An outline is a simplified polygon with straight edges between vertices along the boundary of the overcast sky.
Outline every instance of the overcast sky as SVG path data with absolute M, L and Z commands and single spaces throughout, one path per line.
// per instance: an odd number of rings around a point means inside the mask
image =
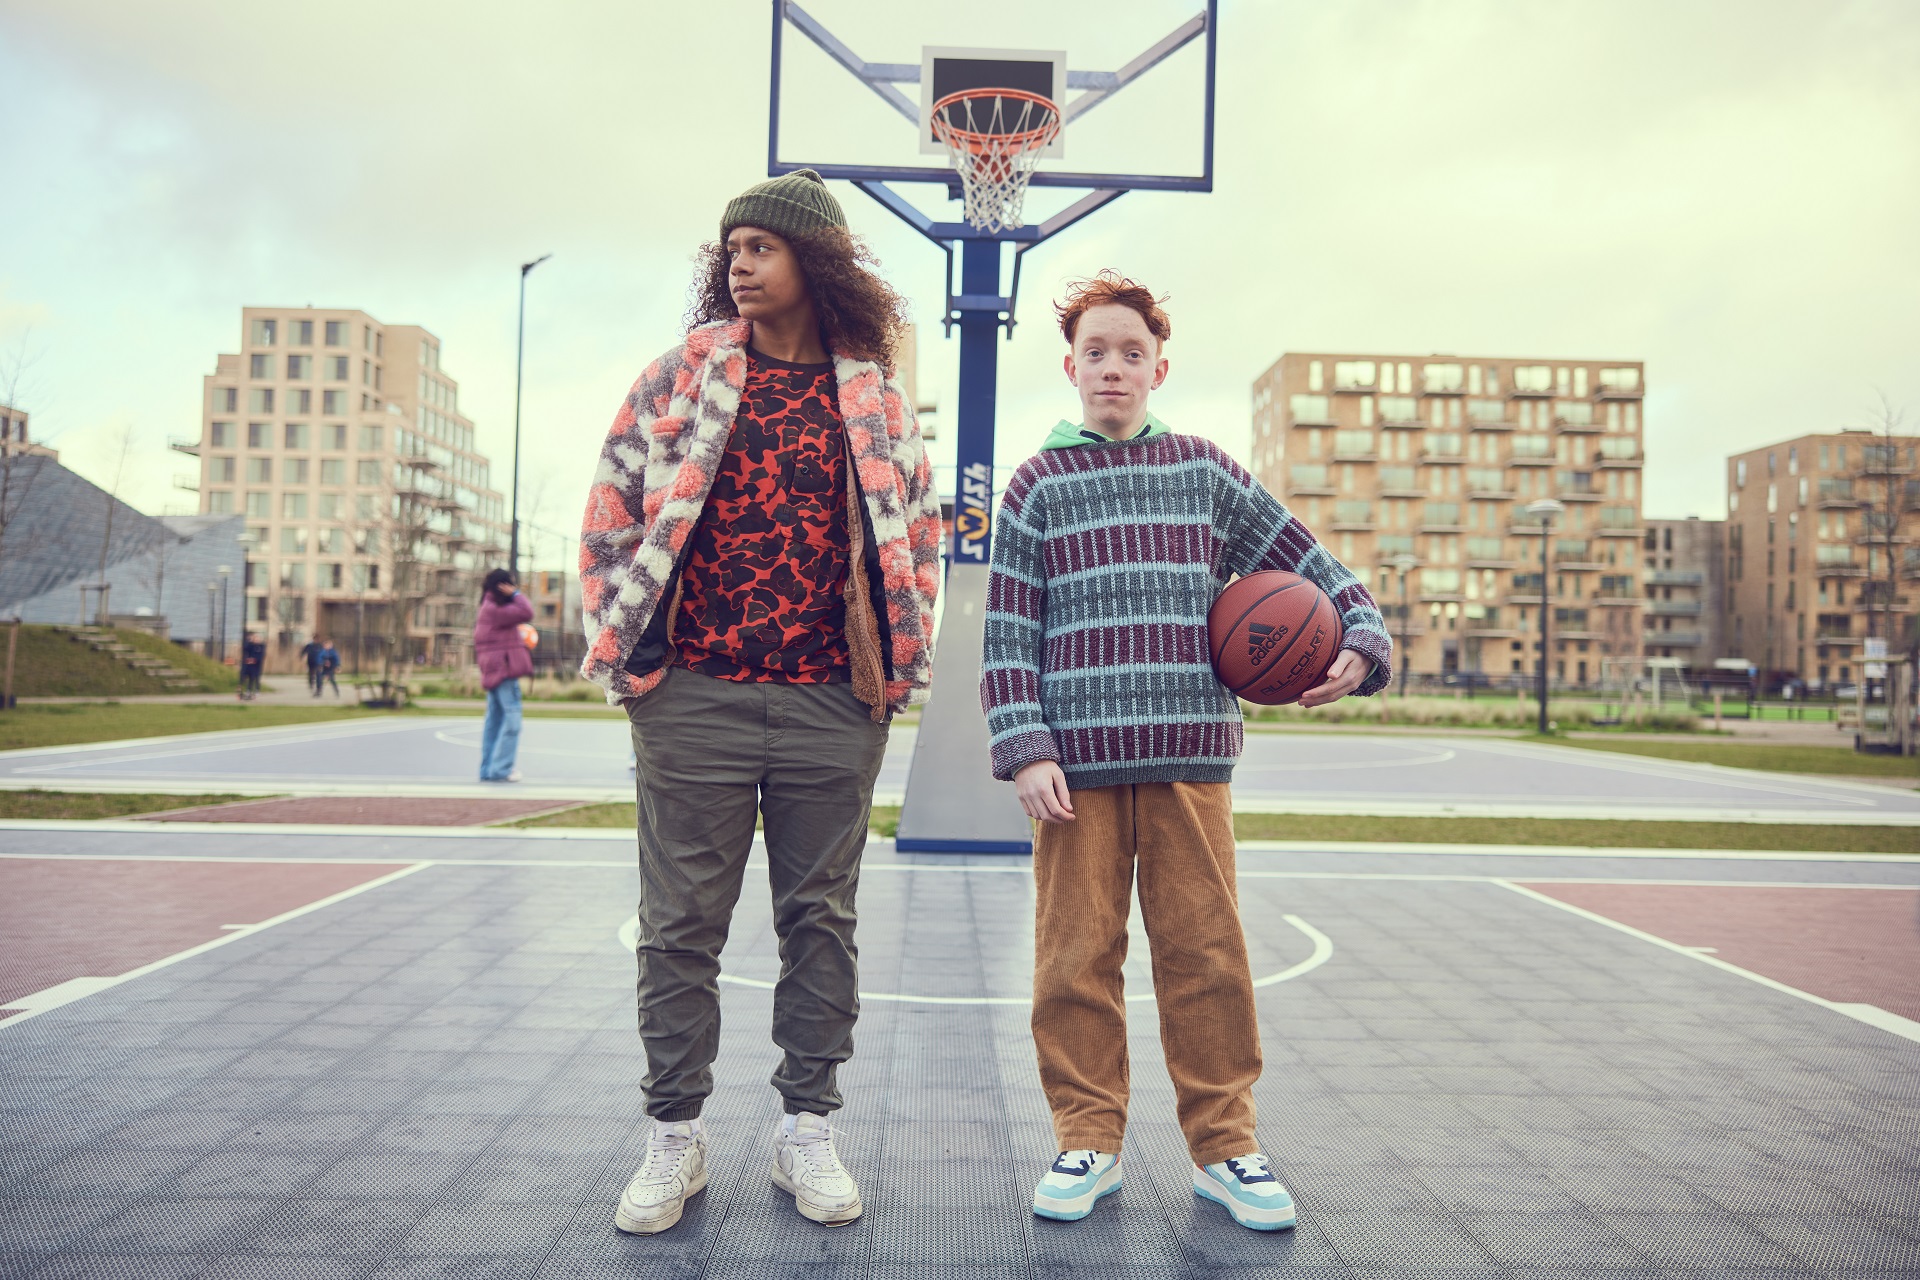
M 1171 294 L 1173 372 L 1154 407 L 1169 422 L 1247 454 L 1249 382 L 1287 349 L 1645 360 L 1648 376 L 1646 507 L 1651 516 L 1719 515 L 1725 454 L 1792 435 L 1870 422 L 1879 392 L 1920 417 L 1920 5 L 1908 0 L 1228 0 L 1223 5 L 1216 191 L 1209 195 L 1134 193 L 1028 258 L 1018 334 L 1002 349 L 999 458 L 1017 463 L 1074 407 L 1044 304 L 1065 278 L 1113 265 Z M 501 488 L 509 472 L 516 264 L 549 251 L 528 296 L 523 512 L 552 527 L 574 526 L 600 439 L 633 376 L 677 337 L 692 253 L 732 194 L 765 174 L 769 7 L 759 0 L 679 4 L 336 3 L 324 6 L 0 0 L 0 352 L 30 357 L 20 399 L 66 462 L 102 480 L 130 424 L 136 448 L 123 493 L 150 512 L 193 501 L 170 484 L 194 466 L 164 442 L 198 434 L 201 379 L 238 342 L 241 305 L 348 306 L 435 331 Z M 1095 3 L 1081 33 L 1028 31 L 994 10 L 978 31 L 917 29 L 913 4 L 824 0 L 809 7 L 870 60 L 916 61 L 919 43 L 1067 46 L 1072 65 L 1105 69 L 1178 23 L 1183 0 Z M 1087 115 L 1069 160 L 1137 155 L 1142 170 L 1176 162 L 1188 142 L 1192 78 L 1173 65 L 1126 106 Z M 929 325 L 941 312 L 941 255 L 854 189 L 835 185 L 852 219 Z M 836 81 L 811 101 L 845 115 L 848 138 L 892 138 L 905 124 Z M 951 407 L 957 345 L 923 333 L 923 388 Z M 950 413 L 937 455 L 951 458 Z

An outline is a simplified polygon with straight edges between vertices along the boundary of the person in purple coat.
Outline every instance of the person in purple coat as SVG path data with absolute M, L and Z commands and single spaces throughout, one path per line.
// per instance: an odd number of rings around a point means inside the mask
M 475 656 L 488 697 L 481 747 L 480 781 L 487 782 L 518 782 L 522 776 L 515 766 L 522 719 L 520 677 L 532 675 L 532 657 L 518 628 L 532 619 L 532 604 L 517 588 L 512 572 L 498 568 L 487 573 L 474 630 Z

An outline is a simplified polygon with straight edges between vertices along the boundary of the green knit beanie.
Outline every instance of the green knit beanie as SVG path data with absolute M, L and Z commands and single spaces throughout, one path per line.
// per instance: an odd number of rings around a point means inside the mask
M 743 225 L 759 227 L 786 237 L 827 227 L 847 228 L 844 211 L 819 174 L 810 169 L 799 169 L 752 186 L 729 203 L 722 218 L 720 233 L 723 240 L 734 229 Z

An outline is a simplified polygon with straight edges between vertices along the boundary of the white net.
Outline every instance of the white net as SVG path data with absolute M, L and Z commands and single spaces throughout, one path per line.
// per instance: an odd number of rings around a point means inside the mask
M 993 232 L 1022 226 L 1022 207 L 1030 176 L 1041 153 L 1060 135 L 1060 117 L 1056 105 L 1046 97 L 1010 89 L 978 89 L 950 95 L 933 104 L 931 126 L 935 135 L 946 147 L 963 186 L 965 220 L 977 229 Z

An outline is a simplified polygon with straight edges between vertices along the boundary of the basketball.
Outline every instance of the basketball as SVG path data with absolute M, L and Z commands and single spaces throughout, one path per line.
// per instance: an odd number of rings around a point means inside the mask
M 1339 651 L 1345 629 L 1331 600 L 1317 585 L 1297 574 L 1279 570 L 1258 572 L 1238 578 L 1222 591 L 1208 612 L 1211 663 L 1220 681 L 1239 698 L 1261 705 L 1280 705 L 1295 702 L 1302 694 L 1321 683 Z

